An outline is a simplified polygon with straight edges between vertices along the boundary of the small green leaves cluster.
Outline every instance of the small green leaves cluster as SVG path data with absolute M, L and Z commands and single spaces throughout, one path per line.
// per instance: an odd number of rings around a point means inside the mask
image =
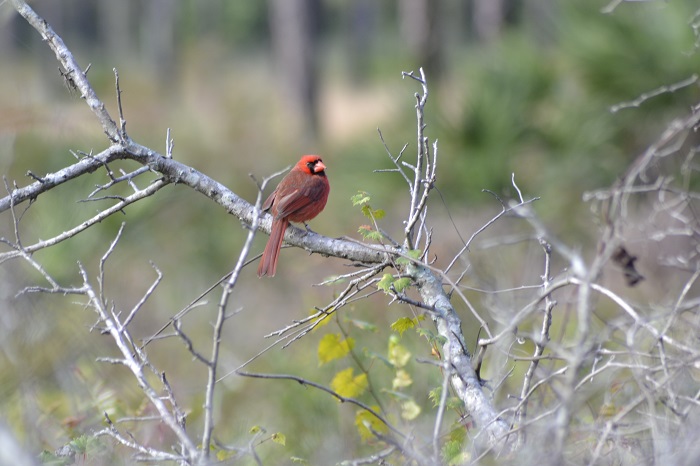
M 411 279 L 407 277 L 395 278 L 391 273 L 385 273 L 382 278 L 377 284 L 378 288 L 388 294 L 400 293 L 402 292 L 411 285 Z
M 358 230 L 365 240 L 381 241 L 382 235 L 380 231 L 378 231 L 376 222 L 385 216 L 385 211 L 381 209 L 373 209 L 370 203 L 371 197 L 366 191 L 358 191 L 358 193 L 352 196 L 351 199 L 353 206 L 361 206 L 361 210 L 364 216 L 371 221 L 371 225 L 361 225 Z
M 412 284 L 412 280 L 408 277 L 401 277 L 395 278 L 391 273 L 385 273 L 377 284 L 378 289 L 379 289 L 390 295 L 403 293 Z M 398 267 L 407 265 L 412 259 L 419 260 L 422 253 L 420 250 L 411 250 L 406 253 L 406 257 L 399 257 L 396 261 L 396 266 Z
M 70 441 L 62 450 L 62 454 L 52 453 L 47 450 L 42 451 L 39 455 L 39 459 L 43 465 L 62 466 L 75 463 L 75 459 L 78 458 L 82 461 L 98 461 L 108 459 L 109 454 L 106 446 L 100 438 L 90 435 L 81 435 Z
M 442 448 L 442 454 L 445 464 L 450 466 L 464 464 L 470 461 L 470 455 L 464 450 L 464 446 L 466 439 L 466 429 L 462 426 L 456 426 L 450 433 Z

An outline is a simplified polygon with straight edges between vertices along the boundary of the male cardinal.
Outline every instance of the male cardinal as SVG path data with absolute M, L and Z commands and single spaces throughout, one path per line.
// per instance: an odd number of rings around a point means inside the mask
M 259 265 L 258 272 L 259 277 L 266 275 L 271 277 L 275 275 L 278 258 L 285 232 L 290 222 L 305 222 L 314 218 L 323 210 L 326 204 L 330 188 L 325 172 L 326 167 L 318 155 L 304 155 L 286 176 L 281 181 L 277 187 L 262 205 L 262 211 L 269 211 L 273 218 L 270 237 L 265 248 Z

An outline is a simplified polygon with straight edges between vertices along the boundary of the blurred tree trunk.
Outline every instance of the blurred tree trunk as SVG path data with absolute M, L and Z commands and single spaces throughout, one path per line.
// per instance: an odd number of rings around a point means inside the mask
M 19 54 L 16 47 L 17 38 L 18 34 L 16 25 L 21 23 L 23 20 L 16 14 L 15 10 L 6 7 L 4 10 L 0 10 L 0 57 L 9 60 L 14 60 Z
M 504 0 L 473 0 L 473 25 L 476 37 L 481 42 L 491 42 L 499 37 L 502 30 L 505 17 Z
M 171 0 L 150 0 L 140 5 L 143 10 L 141 18 L 141 48 L 144 58 L 155 70 L 160 83 L 169 84 L 174 76 L 175 61 L 176 57 L 175 50 L 175 24 L 179 2 L 175 2 Z
M 296 114 L 301 116 L 305 137 L 311 140 L 315 139 L 318 127 L 317 50 L 317 43 L 320 0 L 270 0 L 269 20 L 274 58 L 276 62 L 280 84 L 286 91 Z
M 523 4 L 523 19 L 526 26 L 538 42 L 545 45 L 550 44 L 555 41 L 556 28 L 554 27 L 556 19 L 560 16 L 558 5 L 552 0 L 529 0 Z
M 344 36 L 347 40 L 348 54 L 348 61 L 347 66 L 354 85 L 365 81 L 367 76 L 371 55 L 370 50 L 374 40 L 376 21 L 377 21 L 378 9 L 376 0 L 354 0 L 349 6 L 350 10 L 349 15 L 348 33 Z
M 112 57 L 119 57 L 132 52 L 135 48 L 133 39 L 135 36 L 130 28 L 132 24 L 131 18 L 132 4 L 131 0 L 99 0 L 97 4 L 97 15 L 98 31 L 105 46 L 108 55 Z
M 398 7 L 401 34 L 408 46 L 413 56 L 417 62 L 417 66 L 423 67 L 429 77 L 438 77 L 442 71 L 442 52 L 440 31 L 442 26 L 439 19 L 442 0 L 399 0 Z

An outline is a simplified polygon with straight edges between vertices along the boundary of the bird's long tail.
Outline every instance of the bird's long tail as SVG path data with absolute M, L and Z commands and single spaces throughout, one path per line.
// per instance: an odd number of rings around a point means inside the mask
M 290 222 L 285 218 L 274 219 L 272 224 L 270 237 L 264 250 L 258 269 L 258 276 L 261 277 L 265 275 L 273 277 L 275 274 L 279 255 L 285 232 Z

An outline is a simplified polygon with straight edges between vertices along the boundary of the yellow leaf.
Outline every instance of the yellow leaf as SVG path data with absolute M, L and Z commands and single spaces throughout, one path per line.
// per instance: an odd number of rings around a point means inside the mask
M 371 440 L 374 436 L 373 431 L 382 434 L 387 433 L 388 429 L 386 425 L 378 418 L 373 414 L 365 410 L 361 410 L 356 412 L 355 423 L 359 434 L 362 440 L 365 441 Z M 372 405 L 372 409 L 378 412 L 380 407 Z
M 403 369 L 398 369 L 396 375 L 392 383 L 392 389 L 395 390 L 402 388 L 409 387 L 412 383 L 412 379 L 409 373 Z
M 393 284 L 394 280 L 393 276 L 389 273 L 385 273 L 382 278 L 377 284 L 377 288 L 383 291 L 388 294 L 389 293 L 391 289 L 391 285 Z
M 336 359 L 344 357 L 354 346 L 354 340 L 350 338 L 343 340 L 341 334 L 327 334 L 320 340 L 318 347 L 318 352 L 319 366 Z
M 314 326 L 313 331 L 316 331 L 322 327 L 326 325 L 331 321 L 330 316 L 332 314 L 328 314 L 322 313 L 312 321 L 315 323 L 315 328 Z M 313 315 L 317 313 L 317 311 L 312 309 L 311 314 L 312 315 Z
M 421 413 L 421 409 L 419 405 L 413 400 L 408 400 L 410 401 L 403 402 L 401 406 L 402 411 L 401 414 L 402 418 L 409 420 L 413 420 Z
M 273 433 L 271 439 L 272 437 L 273 442 L 277 443 L 283 446 L 287 445 L 286 444 L 286 437 L 284 434 L 277 432 L 279 433 Z
M 415 327 L 415 323 L 413 319 L 406 317 L 402 317 L 391 324 L 391 329 L 397 332 L 401 335 L 407 330 Z
M 258 433 L 262 431 L 264 432 L 264 429 L 257 425 L 250 427 L 249 433 L 254 434 Z
M 218 461 L 222 461 L 222 462 L 233 458 L 238 454 L 237 451 L 231 450 L 218 450 L 216 453 L 216 457 Z
M 599 412 L 599 416 L 604 419 L 605 419 L 609 418 L 613 416 L 617 413 L 617 409 L 613 402 L 611 403 L 607 402 L 609 403 L 604 403 L 600 408 Z
M 337 373 L 334 377 L 331 383 L 331 388 L 341 396 L 349 398 L 353 398 L 362 394 L 367 389 L 368 383 L 366 374 L 360 374 L 355 377 L 353 368 L 349 368 Z
M 399 344 L 399 337 L 395 335 L 391 335 L 389 341 L 388 358 L 391 364 L 398 368 L 404 367 L 408 362 L 411 356 L 410 350 Z

